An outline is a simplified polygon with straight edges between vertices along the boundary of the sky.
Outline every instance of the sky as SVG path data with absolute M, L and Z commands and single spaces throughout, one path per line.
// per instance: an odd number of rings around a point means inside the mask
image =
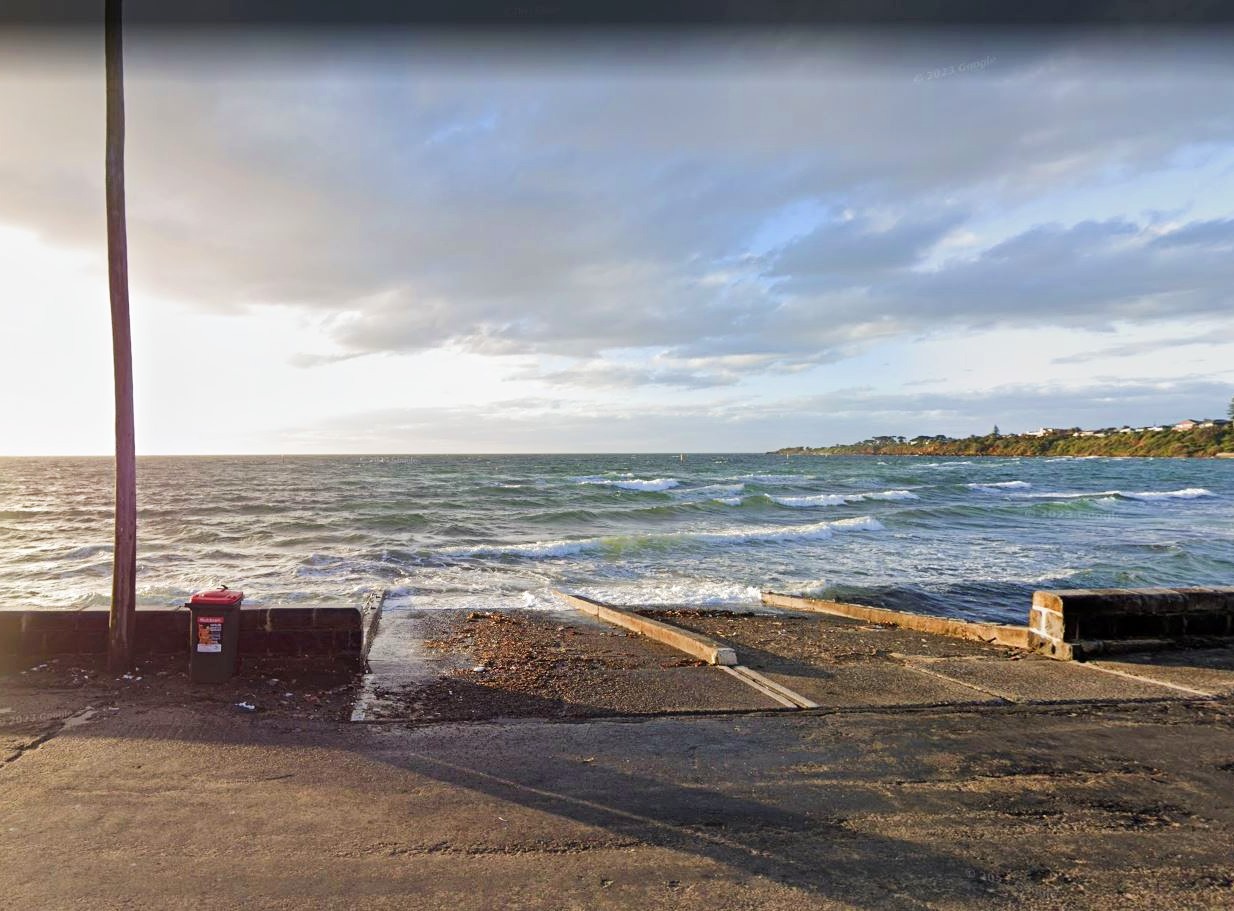
M 126 35 L 127 189 L 138 453 L 151 454 L 418 452 L 623 452 L 754 451 L 852 441 L 876 434 L 1013 433 L 1049 426 L 1141 425 L 1224 415 L 1234 388 L 1234 58 L 1224 40 L 1177 33 L 1142 42 L 1097 32 L 730 32 L 724 35 L 612 34 L 222 34 L 192 37 L 134 28 Z M 20 34 L 0 33 L 0 455 L 105 454 L 112 450 L 112 381 L 103 184 L 104 96 L 101 34 Z

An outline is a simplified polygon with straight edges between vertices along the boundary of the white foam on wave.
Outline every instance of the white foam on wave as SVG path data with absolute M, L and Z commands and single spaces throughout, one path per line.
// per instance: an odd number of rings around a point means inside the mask
M 863 516 L 839 520 L 787 526 L 739 526 L 711 531 L 700 530 L 657 533 L 632 536 L 611 536 L 525 543 L 464 546 L 444 548 L 437 553 L 453 557 L 514 556 L 532 559 L 547 559 L 572 556 L 609 547 L 621 547 L 679 542 L 707 544 L 773 542 L 830 538 L 836 532 L 883 530 L 884 526 L 873 517 Z
M 716 502 L 726 506 L 739 506 L 743 503 L 743 498 L 739 496 L 735 496 L 731 497 L 719 497 L 713 498 L 713 502 Z
M 536 559 L 572 556 L 600 545 L 602 538 L 587 538 L 574 540 L 558 540 L 523 543 L 447 547 L 440 550 L 440 554 L 457 557 L 494 556 L 517 556 Z
M 577 483 L 611 487 L 638 492 L 662 492 L 679 486 L 681 482 L 673 478 L 643 479 L 629 479 L 617 480 L 595 476 L 576 479 Z
M 743 483 L 710 484 L 678 491 L 679 495 L 684 497 L 693 495 L 718 496 L 732 496 L 743 492 L 745 487 Z
M 889 500 L 908 500 L 919 499 L 918 495 L 908 490 L 899 489 L 877 492 L 873 492 L 860 495 L 860 499 Z
M 761 604 L 761 590 L 756 586 L 730 582 L 685 578 L 647 579 L 631 583 L 586 586 L 578 590 L 582 595 L 611 604 L 633 606 L 681 606 L 698 607 L 735 605 L 752 606 Z
M 918 499 L 917 495 L 907 490 L 888 490 L 851 494 L 821 494 L 796 497 L 770 497 L 772 501 L 780 505 L 795 508 L 811 508 L 842 505 L 867 500 L 907 500 Z
M 1179 490 L 1158 492 L 1154 491 L 1115 493 L 1128 498 L 1145 501 L 1156 501 L 1172 499 L 1192 499 L 1216 496 L 1213 492 L 1204 488 L 1188 488 Z
M 1064 499 L 1099 498 L 1103 501 L 1112 501 L 1118 498 L 1152 502 L 1180 499 L 1194 499 L 1217 496 L 1213 492 L 1205 488 L 1187 488 L 1173 491 L 1154 491 L 1128 492 L 1116 490 L 1089 492 L 1041 492 L 1017 495 L 1023 498 Z
M 1019 490 L 1030 489 L 1032 485 L 1026 481 L 1013 480 L 1015 481 L 993 482 L 977 482 L 965 484 L 968 488 L 985 492 L 1001 492 L 1007 490 Z
M 513 610 L 547 611 L 558 612 L 562 610 L 563 604 L 553 596 L 548 588 L 515 592 L 508 592 L 479 590 L 471 592 L 402 591 L 388 590 L 383 605 L 383 613 L 395 613 L 409 609 L 424 610 L 501 612 Z
M 780 505 L 795 508 L 811 508 L 825 506 L 843 505 L 849 502 L 848 497 L 838 494 L 819 494 L 796 497 L 771 497 L 772 501 Z

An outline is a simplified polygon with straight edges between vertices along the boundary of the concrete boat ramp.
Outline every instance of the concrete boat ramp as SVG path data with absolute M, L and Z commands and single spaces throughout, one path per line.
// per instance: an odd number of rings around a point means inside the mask
M 281 656 L 249 661 L 231 684 L 191 685 L 179 657 L 155 656 L 123 678 L 64 657 L 25 663 L 0 680 L 0 906 L 19 908 L 459 909 L 861 911 L 951 909 L 1226 909 L 1234 907 L 1234 651 L 1227 644 L 1115 655 L 1115 636 L 1157 637 L 1156 622 L 1107 617 L 1094 608 L 1044 603 L 1038 650 L 1032 631 L 959 628 L 968 638 L 925 632 L 910 617 L 836 615 L 827 604 L 729 613 L 665 608 L 643 611 L 563 598 L 560 612 L 391 611 L 380 618 L 364 682 L 335 666 L 315 672 Z M 1173 605 L 1158 617 L 1160 628 L 1184 628 Z M 1211 616 L 1188 627 L 1219 628 Z
M 364 722 L 488 720 L 512 717 L 575 719 L 599 717 L 782 711 L 828 712 L 894 708 L 973 707 L 1214 699 L 1234 695 L 1234 650 L 1227 646 L 1112 656 L 1083 662 L 1059 661 L 1024 649 L 930 633 L 846 617 L 766 605 L 756 611 L 717 611 L 664 607 L 631 610 L 562 593 L 559 612 L 402 611 L 384 616 L 370 654 L 371 671 L 351 719 Z

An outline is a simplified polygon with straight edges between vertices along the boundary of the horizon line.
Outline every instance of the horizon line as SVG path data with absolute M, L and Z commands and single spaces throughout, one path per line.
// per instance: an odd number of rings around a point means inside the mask
M 354 457 L 377 456 L 387 457 L 434 456 L 448 457 L 469 456 L 577 456 L 600 455 L 661 455 L 668 456 L 687 455 L 761 455 L 772 454 L 776 450 L 752 450 L 748 451 L 728 450 L 608 450 L 604 451 L 558 451 L 464 452 L 324 452 L 180 453 L 139 453 L 136 458 L 230 458 L 253 457 L 265 458 L 312 457 Z M 74 458 L 115 459 L 114 453 L 76 453 L 0 454 L 0 459 Z

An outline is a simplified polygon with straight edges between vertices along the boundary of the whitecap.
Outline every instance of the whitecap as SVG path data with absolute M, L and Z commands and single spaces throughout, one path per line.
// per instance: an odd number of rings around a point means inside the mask
M 463 546 L 444 548 L 438 553 L 458 557 L 491 556 L 517 556 L 536 559 L 571 556 L 600 545 L 602 539 L 595 538 L 586 539 L 545 541 L 524 543 Z
M 985 492 L 1001 492 L 1005 490 L 1021 490 L 1031 488 L 1031 484 L 1025 481 L 1013 480 L 1015 481 L 971 483 L 965 484 L 968 488 Z
M 780 505 L 795 508 L 811 508 L 823 506 L 830 506 L 843 505 L 849 502 L 849 498 L 839 494 L 819 494 L 814 495 L 795 497 L 770 497 L 772 501 Z
M 860 495 L 860 499 L 891 500 L 906 500 L 919 499 L 918 495 L 908 490 L 896 489 L 869 493 Z
M 686 578 L 648 579 L 632 583 L 587 586 L 578 591 L 585 596 L 611 604 L 634 606 L 682 606 L 701 607 L 739 604 L 753 606 L 761 605 L 761 591 L 759 587 L 739 583 Z
M 882 530 L 884 526 L 874 518 L 862 517 L 797 525 L 775 526 L 738 526 L 712 531 L 681 531 L 629 536 L 612 536 L 567 540 L 451 547 L 440 550 L 439 554 L 452 557 L 511 556 L 539 559 L 572 556 L 606 547 L 619 548 L 646 546 L 676 542 L 710 544 L 774 542 L 797 540 L 827 539 L 837 532 Z
M 595 477 L 577 478 L 576 483 L 610 487 L 639 492 L 662 492 L 679 486 L 681 482 L 673 478 L 613 480 L 609 478 Z
M 1146 501 L 1156 501 L 1172 499 L 1192 499 L 1216 496 L 1213 492 L 1204 488 L 1188 488 L 1179 490 L 1159 492 L 1155 491 L 1133 492 L 1122 493 L 1119 495 L 1132 499 Z
M 677 494 L 683 497 L 695 495 L 722 496 L 732 496 L 742 492 L 746 486 L 742 483 L 735 483 L 731 484 L 709 484 L 694 488 L 678 490 Z
M 889 490 L 883 491 L 848 494 L 821 494 L 796 497 L 769 497 L 772 501 L 780 505 L 795 508 L 812 508 L 824 506 L 836 506 L 868 500 L 903 500 L 918 499 L 917 495 L 907 490 Z
M 1207 488 L 1187 488 L 1173 491 L 1153 491 L 1131 492 L 1113 490 L 1086 492 L 1039 492 L 1013 495 L 1021 498 L 1044 499 L 1067 499 L 1098 498 L 1103 502 L 1112 502 L 1118 498 L 1150 502 L 1156 502 L 1177 499 L 1194 499 L 1218 496 Z

